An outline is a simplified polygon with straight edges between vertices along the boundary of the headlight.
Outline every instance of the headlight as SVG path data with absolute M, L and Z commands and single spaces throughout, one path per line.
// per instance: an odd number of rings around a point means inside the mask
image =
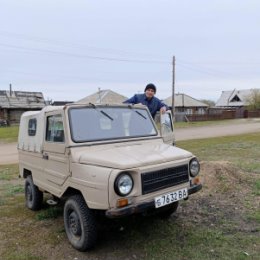
M 115 181 L 114 186 L 115 192 L 120 196 L 125 196 L 129 194 L 132 191 L 134 184 L 132 177 L 127 173 L 120 173 L 122 174 L 118 175 Z
M 190 173 L 191 177 L 193 177 L 197 176 L 200 170 L 200 165 L 197 159 L 195 158 L 191 160 L 190 163 Z

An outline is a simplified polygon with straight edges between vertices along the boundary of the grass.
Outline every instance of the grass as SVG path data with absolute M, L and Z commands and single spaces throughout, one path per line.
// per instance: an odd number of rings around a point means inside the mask
M 241 169 L 247 172 L 260 173 L 260 133 L 255 133 L 253 134 L 247 134 L 236 136 L 218 137 L 216 138 L 200 139 L 189 141 L 181 141 L 177 142 L 177 146 L 192 152 L 201 160 L 206 161 L 228 161 L 232 163 Z
M 193 195 L 189 200 L 181 202 L 180 209 L 168 220 L 161 220 L 155 217 L 147 217 L 135 216 L 118 220 L 101 220 L 98 226 L 100 233 L 97 247 L 93 250 L 86 253 L 82 253 L 75 250 L 70 246 L 65 235 L 62 214 L 62 206 L 57 205 L 53 207 L 45 206 L 42 210 L 35 212 L 28 210 L 24 205 L 23 180 L 17 178 L 18 174 L 18 165 L 10 165 L 0 166 L 0 259 L 11 260 L 25 260 L 66 259 L 70 256 L 74 259 L 107 259 L 132 259 L 161 260 L 166 259 L 191 260 L 209 260 L 213 259 L 230 260 L 258 260 L 260 248 L 260 213 L 258 207 L 260 191 L 259 167 L 260 149 L 260 134 L 249 134 L 245 135 L 178 142 L 178 146 L 191 151 L 204 161 L 229 161 L 233 167 L 239 168 L 247 178 L 246 182 L 236 183 L 236 189 L 229 186 L 232 181 L 227 174 L 218 173 L 214 181 L 219 183 L 219 189 L 211 190 L 205 185 L 201 192 Z
M 156 260 L 165 259 L 181 259 L 185 260 L 191 259 L 195 260 L 208 259 L 221 259 L 225 260 L 234 259 L 246 259 L 246 253 L 250 255 L 251 259 L 257 259 L 258 255 L 258 251 L 255 247 L 260 241 L 257 233 L 246 234 L 232 229 L 227 232 L 225 227 L 220 224 L 215 226 L 207 226 L 202 223 L 198 225 L 192 220 L 183 222 L 180 218 L 173 221 L 166 221 L 150 218 L 146 219 L 138 218 L 134 218 L 127 221 L 121 221 L 118 227 L 123 226 L 124 230 L 120 232 L 116 229 L 111 231 L 115 234 L 110 238 L 110 242 L 114 240 L 118 247 L 116 248 L 124 248 L 124 245 L 128 245 L 126 251 L 133 252 L 138 255 L 137 259 L 152 259 Z M 102 240 L 109 240 L 109 236 L 104 231 Z M 118 257 L 120 254 L 120 250 L 113 253 Z M 115 240 L 114 236 L 118 237 Z M 110 257 L 113 259 L 113 255 Z
M 0 189 L 0 207 L 8 204 L 8 197 L 11 197 L 17 194 L 24 193 L 24 188 L 22 184 L 16 183 L 12 183 L 15 181 L 14 180 L 20 181 L 18 179 L 18 166 L 17 164 L 13 164 L 11 165 L 0 165 L 0 184 L 1 182 Z
M 17 252 L 14 252 L 12 253 L 5 258 L 5 260 L 43 260 L 47 258 L 44 258 L 32 255 L 29 253 L 25 253 L 21 254 Z
M 255 220 L 256 222 L 260 223 L 260 211 L 258 208 L 258 210 L 249 216 L 249 219 Z
M 7 185 L 6 186 L 6 191 L 5 195 L 8 196 L 13 196 L 19 193 L 24 193 L 24 186 L 21 184 L 15 185 L 9 184 Z
M 19 126 L 11 126 L 9 127 L 0 127 L 0 142 L 4 143 L 17 142 L 19 129 Z
M 255 195 L 260 196 L 260 180 L 258 180 L 255 182 L 254 193 Z
M 0 181 L 2 180 L 6 180 L 6 181 L 14 179 L 16 177 L 18 177 L 18 165 L 16 164 L 10 164 L 12 165 L 8 165 L 0 166 Z
M 252 121 L 252 119 L 227 119 L 225 120 L 217 120 L 207 121 L 189 122 L 175 122 L 174 125 L 175 128 L 181 128 L 198 127 L 216 125 L 222 125 L 231 124 L 235 125 L 241 123 L 241 120 L 243 120 L 246 122 L 244 123 Z
M 61 207 L 53 206 L 41 211 L 42 212 L 37 213 L 36 218 L 36 219 L 42 221 L 40 220 L 55 219 L 59 217 L 62 216 L 63 211 Z
M 253 248 L 252 244 L 255 242 L 255 237 L 250 237 L 252 238 L 245 237 L 240 233 L 233 235 L 228 235 L 218 229 L 210 228 L 198 228 L 195 226 L 183 231 L 182 227 L 174 226 L 169 226 L 167 232 L 160 230 L 160 233 L 155 234 L 153 238 L 149 242 L 145 249 L 147 250 L 147 259 L 191 259 L 195 260 L 208 259 L 220 259 L 224 260 L 235 259 L 246 259 L 246 256 L 244 252 L 247 252 L 256 258 L 258 254 L 255 252 L 251 253 Z M 163 238 L 164 239 L 158 239 L 158 237 Z M 236 242 L 240 240 L 240 244 Z
M 4 199 L 0 197 L 0 206 L 2 206 L 6 204 L 6 203 L 5 199 Z

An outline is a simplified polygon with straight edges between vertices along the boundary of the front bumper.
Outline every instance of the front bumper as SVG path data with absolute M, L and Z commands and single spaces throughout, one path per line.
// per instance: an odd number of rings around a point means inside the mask
M 106 214 L 106 217 L 111 218 L 117 218 L 127 216 L 132 214 L 141 213 L 146 211 L 150 209 L 155 209 L 155 205 L 154 200 L 151 200 L 151 201 L 138 204 L 130 205 L 120 208 L 115 208 L 107 210 L 105 214 Z M 202 184 L 197 184 L 199 185 L 194 185 L 188 189 L 188 194 L 190 195 L 197 192 L 202 189 Z

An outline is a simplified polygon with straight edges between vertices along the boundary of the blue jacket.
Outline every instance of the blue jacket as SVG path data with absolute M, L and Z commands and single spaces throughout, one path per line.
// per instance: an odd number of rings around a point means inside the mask
M 135 94 L 134 96 L 123 102 L 124 103 L 138 104 L 140 103 L 147 106 L 153 118 L 155 117 L 157 111 L 158 111 L 163 107 L 165 106 L 167 110 L 168 108 L 169 107 L 156 97 L 152 97 L 154 98 L 148 100 L 144 92 L 144 94 Z

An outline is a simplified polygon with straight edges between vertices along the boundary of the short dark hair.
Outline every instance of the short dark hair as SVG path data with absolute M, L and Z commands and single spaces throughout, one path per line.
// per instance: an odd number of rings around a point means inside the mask
M 150 83 L 146 85 L 144 92 L 149 89 L 153 89 L 156 94 L 156 86 L 154 84 Z

